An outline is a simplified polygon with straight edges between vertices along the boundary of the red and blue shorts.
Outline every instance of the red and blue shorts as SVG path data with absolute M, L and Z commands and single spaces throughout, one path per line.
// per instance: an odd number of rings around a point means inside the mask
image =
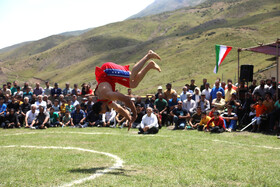
M 115 91 L 115 84 L 118 83 L 124 86 L 129 88 L 130 86 L 130 76 L 129 65 L 124 66 L 118 65 L 114 63 L 110 62 L 106 62 L 108 63 L 104 63 L 101 67 L 96 67 L 95 72 L 97 83 L 99 84 L 103 82 L 108 82 L 112 87 L 113 91 Z

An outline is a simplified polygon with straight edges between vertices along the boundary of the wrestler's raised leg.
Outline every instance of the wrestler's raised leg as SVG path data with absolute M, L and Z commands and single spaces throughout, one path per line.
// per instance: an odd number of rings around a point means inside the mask
M 151 59 L 159 59 L 159 60 L 161 59 L 160 56 L 151 50 L 149 50 L 149 52 L 138 62 L 134 65 L 132 70 L 131 71 L 130 78 L 131 80 L 135 80 L 135 79 L 138 74 L 142 69 L 146 62 Z
M 151 61 L 146 65 L 148 66 L 146 66 L 139 72 L 138 73 L 134 78 L 135 79 L 131 79 L 130 77 L 130 88 L 136 88 L 138 85 L 142 80 L 146 74 L 149 70 L 154 69 L 160 72 L 161 72 L 161 70 L 159 66 L 153 61 Z

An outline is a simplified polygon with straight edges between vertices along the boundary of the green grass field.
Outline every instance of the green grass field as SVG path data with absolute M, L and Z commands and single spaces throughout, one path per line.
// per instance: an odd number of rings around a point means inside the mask
M 125 129 L 93 128 L 80 129 L 64 128 L 42 130 L 16 129 L 7 130 L 0 129 L 0 186 L 64 186 L 71 185 L 75 181 L 85 179 L 82 183 L 73 186 L 280 186 L 280 151 L 279 140 L 274 136 L 268 136 L 260 134 L 244 133 L 237 132 L 233 133 L 212 134 L 194 131 L 172 131 L 164 128 L 156 135 L 138 135 L 135 129 L 129 132 Z

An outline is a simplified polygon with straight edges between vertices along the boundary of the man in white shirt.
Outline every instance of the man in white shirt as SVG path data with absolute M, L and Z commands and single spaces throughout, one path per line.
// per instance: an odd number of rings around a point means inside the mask
M 47 104 L 44 100 L 43 102 L 43 96 L 41 95 L 38 96 L 38 101 L 35 102 L 37 112 L 38 110 L 39 112 L 39 106 L 43 106 L 44 108 L 44 112 L 45 112 L 47 108 Z
M 210 85 L 211 84 L 207 83 L 205 84 L 205 88 L 202 92 L 204 95 L 205 93 L 205 97 L 209 102 L 210 98 L 210 91 L 211 93 Z
M 187 94 L 187 99 L 183 101 L 183 109 L 185 109 L 192 115 L 196 107 L 196 103 L 193 99 L 192 101 L 192 94 L 190 93 Z
M 36 106 L 34 103 L 31 107 L 31 111 L 30 109 L 26 114 L 25 119 L 25 128 L 30 128 L 30 124 L 31 125 L 33 121 L 36 117 L 38 115 L 39 111 L 36 111 Z
M 103 127 L 109 127 L 110 125 L 114 125 L 115 121 L 116 112 L 112 107 L 111 111 L 105 112 L 107 113 L 102 114 L 102 117 Z
M 182 93 L 180 94 L 180 98 L 182 102 L 187 99 L 187 95 L 188 91 L 187 93 L 187 87 L 185 86 L 184 85 Z
M 155 114 L 153 114 L 153 112 L 152 108 L 148 107 L 146 110 L 147 114 L 144 115 L 141 122 L 138 134 L 154 134 L 158 133 L 159 129 L 158 128 L 158 122 L 157 118 Z

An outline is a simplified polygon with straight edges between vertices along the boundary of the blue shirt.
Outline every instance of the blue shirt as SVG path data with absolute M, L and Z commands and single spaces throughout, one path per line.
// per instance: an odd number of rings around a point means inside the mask
M 3 103 L 4 104 L 0 105 L 0 112 L 1 114 L 4 110 L 5 111 L 4 114 L 5 115 L 6 115 L 6 111 L 7 105 Z
M 218 91 L 222 92 L 222 96 L 225 96 L 225 93 L 223 88 L 221 87 L 217 88 L 216 87 L 212 88 L 212 89 L 210 93 L 211 98 L 212 96 L 212 100 L 216 98 L 217 98 L 216 94 Z
M 77 110 L 75 110 L 71 113 L 71 117 L 73 120 L 74 125 L 79 124 L 82 119 L 86 117 L 85 112 L 82 110 L 80 110 L 77 114 Z
M 177 105 L 178 105 L 178 101 L 181 101 L 179 100 L 181 99 L 177 98 L 176 102 L 173 102 L 173 99 L 170 99 L 168 102 L 168 106 L 171 107 Z

